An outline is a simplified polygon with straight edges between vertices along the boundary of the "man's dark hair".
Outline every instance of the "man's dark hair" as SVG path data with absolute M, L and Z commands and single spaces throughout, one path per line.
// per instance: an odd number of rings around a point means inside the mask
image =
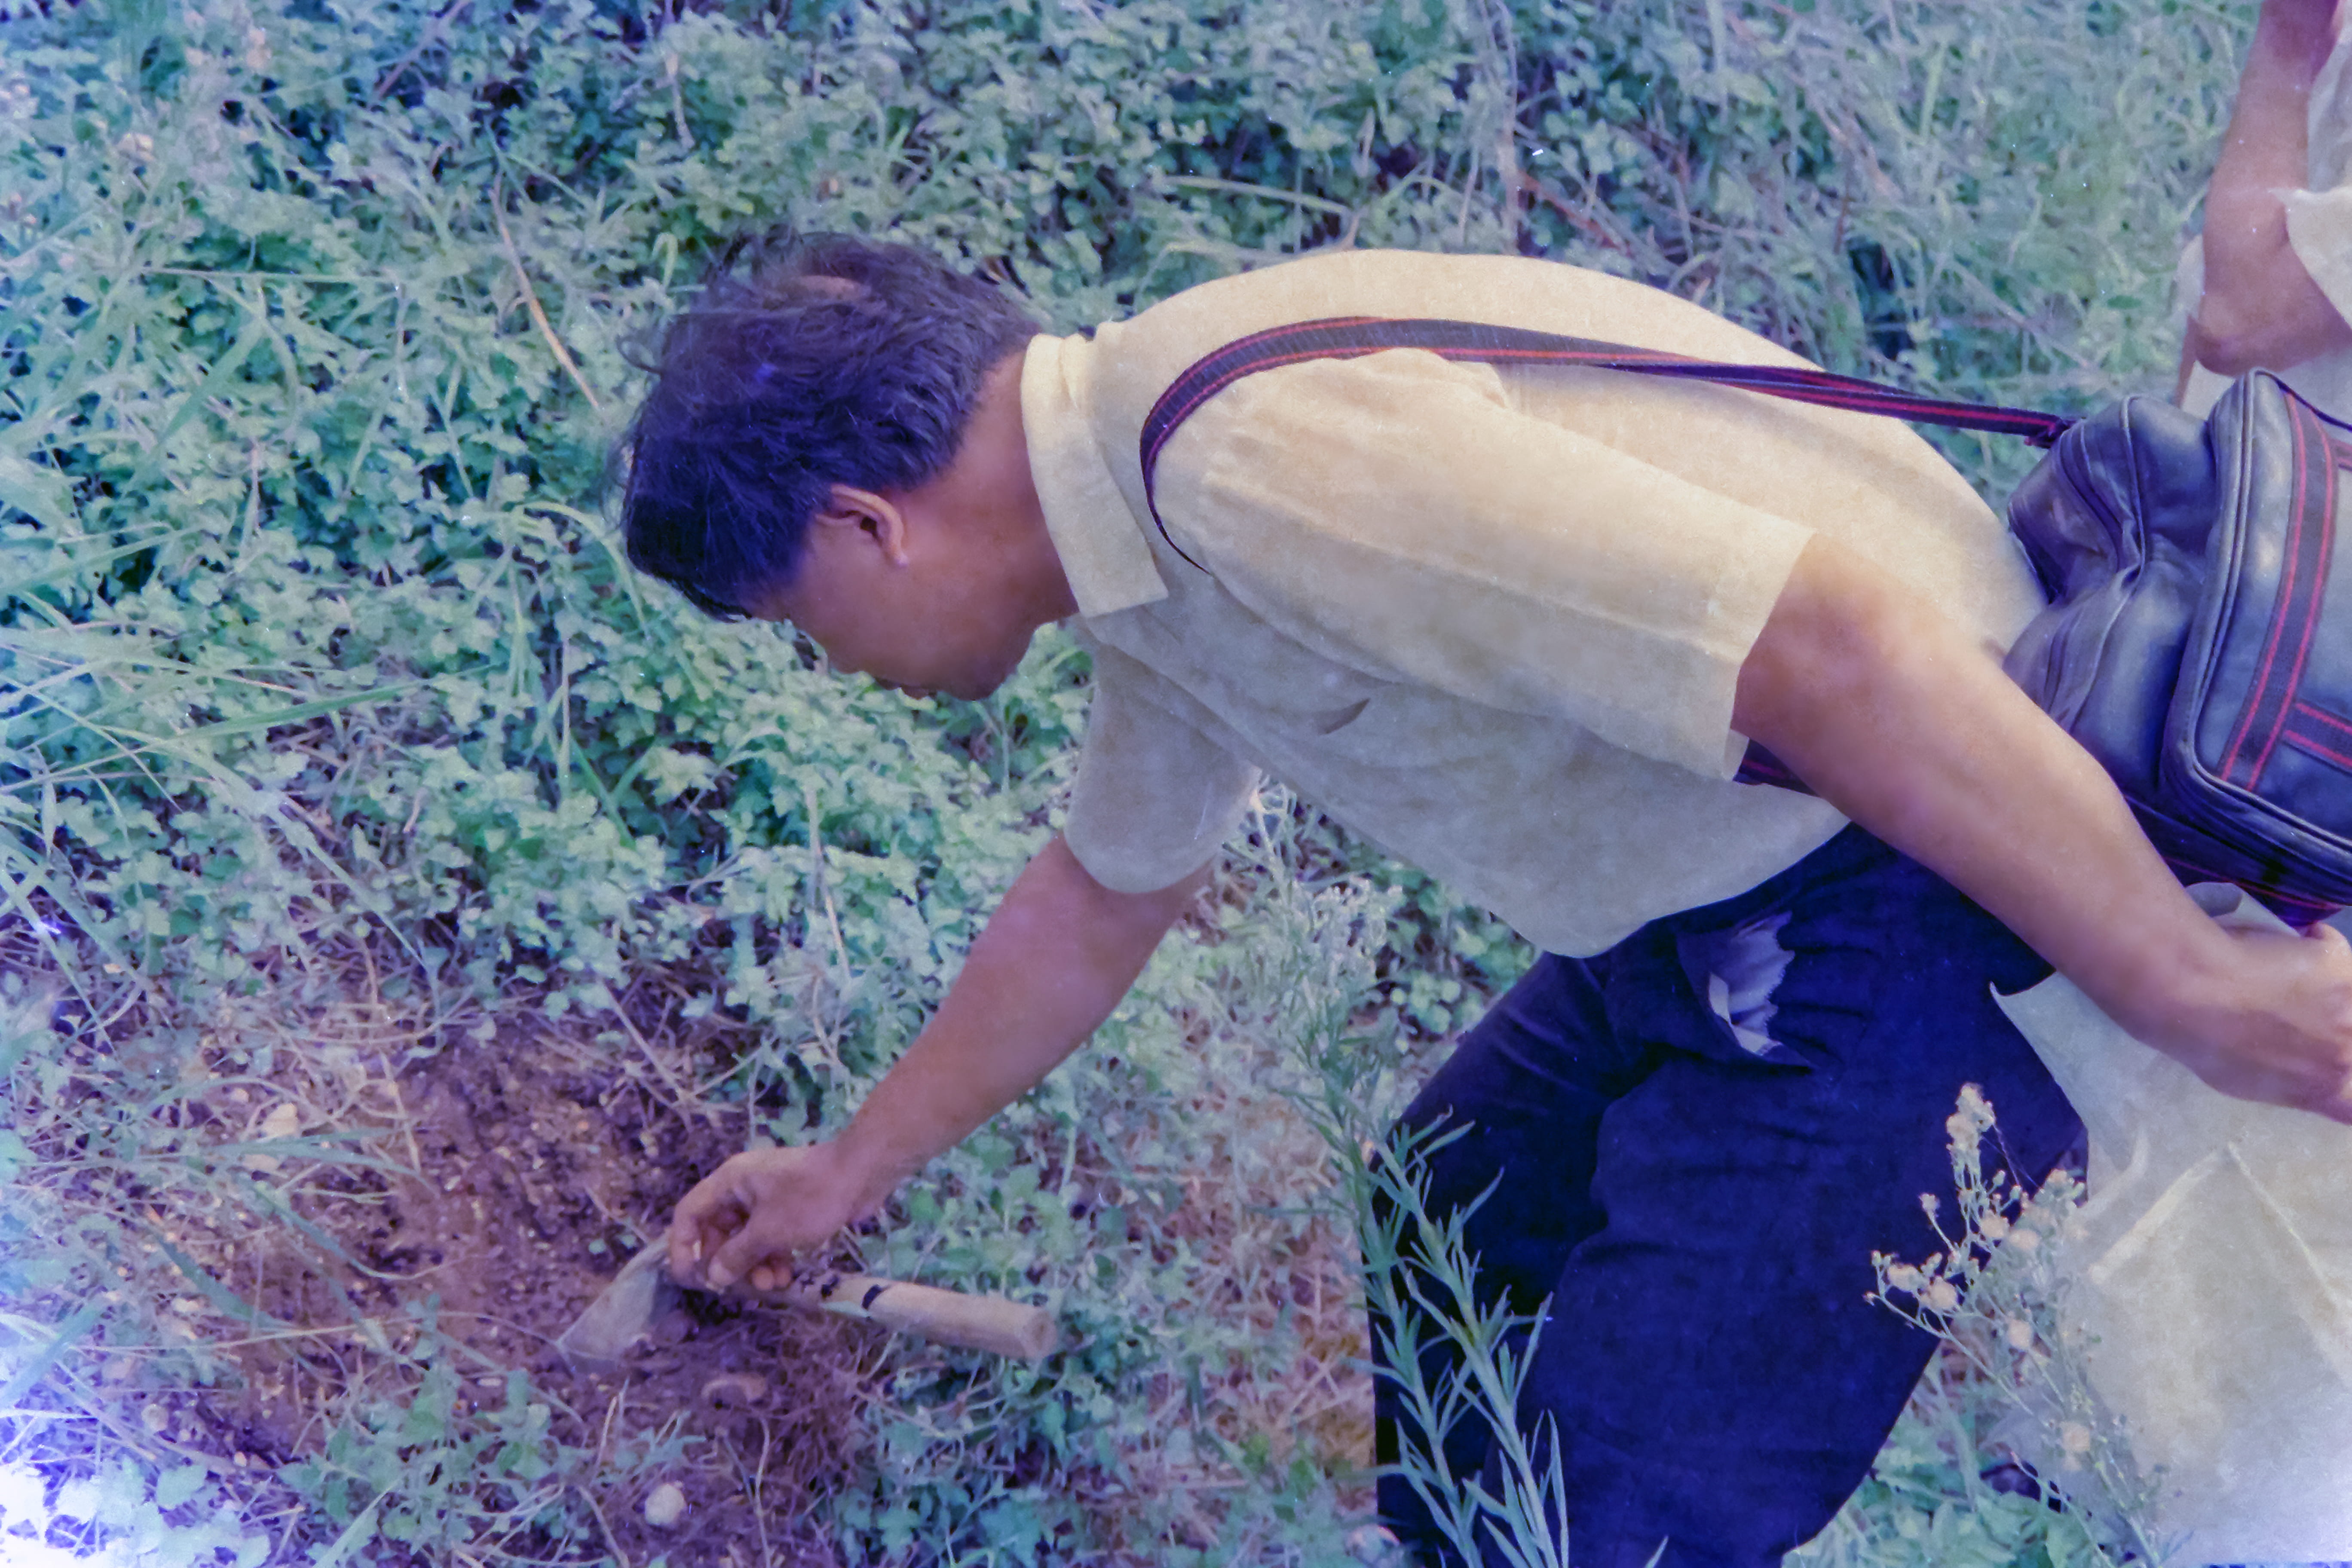
M 665 326 L 651 365 L 656 380 L 618 447 L 627 465 L 622 522 L 628 556 L 637 568 L 670 582 L 704 610 L 729 619 L 747 614 L 749 600 L 789 584 L 798 567 L 808 528 L 837 482 L 876 491 L 916 488 L 937 477 L 954 458 L 989 371 L 1039 331 L 1012 300 L 983 281 L 957 273 L 925 250 L 845 235 L 775 232 L 737 238 L 715 262 L 694 305 Z

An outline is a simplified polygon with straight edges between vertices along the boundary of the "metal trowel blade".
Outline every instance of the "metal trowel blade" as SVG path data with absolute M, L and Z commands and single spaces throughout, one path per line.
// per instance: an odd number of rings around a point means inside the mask
M 666 1242 L 658 1238 L 629 1259 L 615 1278 L 554 1343 L 557 1350 L 575 1367 L 590 1370 L 617 1366 L 631 1344 L 646 1333 L 656 1318 L 674 1305 L 681 1293 L 665 1268 Z

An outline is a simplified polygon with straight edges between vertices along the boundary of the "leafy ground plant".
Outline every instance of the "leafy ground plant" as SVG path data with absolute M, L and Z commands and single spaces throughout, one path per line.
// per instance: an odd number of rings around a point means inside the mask
M 1087 703 L 1084 659 L 1051 637 L 988 703 L 926 703 L 833 675 L 788 635 L 704 622 L 625 570 L 596 498 L 608 441 L 637 388 L 625 345 L 677 302 L 719 237 L 778 219 L 907 237 L 1000 280 L 1056 330 L 1138 309 L 1193 281 L 1329 245 L 1549 254 L 1673 288 L 1843 368 L 2010 402 L 2083 402 L 2162 383 L 2173 334 L 2162 286 L 2217 131 L 2250 8 L 2161 0 L 2029 0 L 1969 15 L 1923 0 L 1604 5 L 1576 0 L 841 3 L 641 9 L 623 0 L 89 0 L 0 17 L 0 1063 L 8 1106 L 0 1238 L 0 1537 L 86 1552 L 107 1541 L 183 1562 L 1343 1562 L 1366 1521 L 1369 1405 L 1345 1151 L 1318 1134 L 1318 1074 L 1351 1052 L 1349 1126 L 1373 1129 L 1442 1041 L 1528 960 L 1496 922 L 1280 797 L 1090 1053 L 929 1173 L 842 1260 L 1055 1305 L 1073 1348 L 1037 1368 L 888 1342 L 852 1324 L 711 1307 L 665 1324 L 629 1381 L 583 1380 L 545 1361 L 545 1342 L 708 1165 L 735 1147 L 835 1130 L 928 1015 L 993 898 L 1054 826 Z M 1857 1501 L 1874 1531 L 1986 1503 L 1958 1469 Z M 1347 1028 L 1278 1024 L 1269 973 L 1346 949 L 1322 995 Z M 1992 485 L 2011 458 L 1969 445 L 1955 457 Z M 688 1508 L 664 1525 L 644 1505 L 667 1484 Z

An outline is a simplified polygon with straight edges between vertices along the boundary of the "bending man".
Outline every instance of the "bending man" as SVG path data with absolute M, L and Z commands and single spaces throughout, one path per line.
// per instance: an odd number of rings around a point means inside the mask
M 822 1242 L 1049 1072 L 1111 1011 L 1198 885 L 1263 770 L 1509 921 L 1546 954 L 1432 1079 L 1407 1120 L 1469 1125 L 1432 1170 L 1440 1208 L 1499 1184 L 1471 1230 L 1487 1288 L 1552 1312 L 1520 1415 L 1558 1431 L 1577 1564 L 1764 1564 L 1815 1534 L 1864 1478 L 1933 1343 L 1864 1299 L 1874 1249 L 1917 1258 L 1935 1248 L 1917 1196 L 1950 1188 L 1942 1127 L 1964 1082 L 1997 1107 L 2012 1173 L 2032 1185 L 2074 1141 L 2075 1115 L 1991 999 L 2062 969 L 2121 1022 L 2225 1089 L 2352 1119 L 2352 952 L 2325 927 L 2307 940 L 2227 935 L 2186 899 L 2103 771 L 2000 674 L 1999 656 L 2041 601 L 1998 521 L 1923 441 L 1888 420 L 1601 372 L 1457 364 L 1411 350 L 1268 370 L 1214 395 L 1179 428 L 1158 462 L 1156 527 L 1142 492 L 1138 435 L 1161 390 L 1212 349 L 1268 326 L 1335 315 L 1468 318 L 1726 359 L 1795 363 L 1776 346 L 1657 290 L 1541 260 L 1361 252 L 1300 261 L 1202 286 L 1087 337 L 1042 336 L 1002 297 L 909 249 L 823 238 L 750 247 L 673 331 L 635 432 L 626 527 L 633 559 L 715 612 L 792 621 L 847 670 L 973 699 L 1003 681 L 1041 625 L 1063 621 L 1094 656 L 1097 691 L 1066 825 L 1008 891 L 932 1022 L 832 1143 L 739 1155 L 690 1193 L 671 1228 L 672 1266 L 719 1287 Z M 1817 794 L 1734 782 L 1748 742 L 1768 747 Z M 1428 1554 L 1437 1543 L 1406 1486 L 1382 1486 L 1388 1522 Z M 1481 1465 L 1488 1437 L 1467 1424 L 1441 1437 L 1457 1471 Z M 1408 1436 L 1382 1397 L 1383 1458 Z

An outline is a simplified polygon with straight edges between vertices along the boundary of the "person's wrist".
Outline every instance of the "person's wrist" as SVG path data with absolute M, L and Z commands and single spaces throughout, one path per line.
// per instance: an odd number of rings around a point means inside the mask
M 877 1139 L 863 1135 L 856 1123 L 834 1140 L 815 1147 L 822 1152 L 822 1180 L 832 1205 L 842 1214 L 844 1224 L 855 1224 L 878 1212 L 900 1180 L 896 1163 Z
M 2168 1055 L 2186 1059 L 2206 1051 L 2218 1032 L 2242 1012 L 2247 1002 L 2233 944 L 2228 933 L 2184 897 L 2181 901 L 2191 913 L 2185 919 L 2167 921 L 2131 949 L 2132 962 L 2112 979 L 2110 995 L 2093 998 L 2134 1037 Z

